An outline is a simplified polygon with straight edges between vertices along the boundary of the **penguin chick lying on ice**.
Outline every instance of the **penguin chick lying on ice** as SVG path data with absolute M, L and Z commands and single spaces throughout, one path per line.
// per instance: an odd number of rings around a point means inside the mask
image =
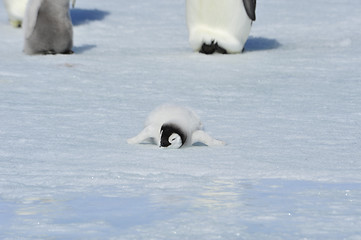
M 179 148 L 183 146 L 190 146 L 195 143 L 199 142 L 210 146 L 221 145 L 225 145 L 225 142 L 214 139 L 202 130 L 202 124 L 196 114 L 191 110 L 187 108 L 171 105 L 164 105 L 155 109 L 148 117 L 145 123 L 145 128 L 136 136 L 127 140 L 128 144 L 135 144 L 140 143 L 148 139 L 152 139 L 159 147 L 166 148 Z
M 27 55 L 40 54 L 69 54 L 73 53 L 72 49 L 73 45 L 73 33 L 72 24 L 69 11 L 69 4 L 70 0 L 29 0 L 26 11 L 24 21 L 25 40 L 24 51 Z M 76 0 L 72 0 L 73 8 Z
M 8 12 L 9 20 L 12 26 L 17 28 L 21 27 L 22 23 L 25 13 L 25 11 L 28 0 L 4 0 L 4 2 L 7 12 Z
M 189 32 L 189 41 L 191 46 L 194 51 L 198 51 L 202 53 L 209 54 L 216 52 L 224 54 L 227 53 L 238 53 L 242 52 L 251 30 L 252 22 L 256 20 L 255 10 L 256 8 L 256 0 L 186 0 L 187 18 L 187 24 Z

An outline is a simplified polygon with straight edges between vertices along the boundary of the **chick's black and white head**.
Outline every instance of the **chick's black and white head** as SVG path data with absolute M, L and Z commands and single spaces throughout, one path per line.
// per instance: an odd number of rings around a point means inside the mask
M 177 125 L 173 124 L 163 124 L 160 131 L 160 147 L 165 148 L 179 148 L 184 145 L 184 144 L 186 140 L 186 135 Z

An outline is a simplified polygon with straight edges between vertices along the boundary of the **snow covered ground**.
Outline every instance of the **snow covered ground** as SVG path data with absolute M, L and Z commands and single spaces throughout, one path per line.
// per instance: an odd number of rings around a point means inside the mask
M 206 56 L 190 51 L 185 20 L 185 0 L 106 0 L 79 1 L 72 13 L 74 25 L 74 56 L 27 56 L 22 53 L 22 31 L 9 26 L 4 8 L 0 7 L 0 239 L 228 239 L 361 239 L 361 31 L 361 1 L 349 0 L 289 1 L 285 0 L 257 1 L 257 16 L 244 54 Z M 208 133 L 228 143 L 223 147 L 196 146 L 177 150 L 163 150 L 149 144 L 129 145 L 125 141 L 139 132 L 148 113 L 157 106 L 169 102 L 193 108 L 200 116 Z

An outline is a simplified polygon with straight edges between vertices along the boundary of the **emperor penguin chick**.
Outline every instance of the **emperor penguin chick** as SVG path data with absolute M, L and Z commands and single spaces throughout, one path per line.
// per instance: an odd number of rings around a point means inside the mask
M 202 123 L 196 114 L 191 109 L 173 105 L 162 105 L 150 113 L 145 123 L 145 128 L 136 136 L 127 140 L 128 144 L 134 144 L 141 143 L 148 139 L 152 139 L 160 148 L 179 148 L 183 146 L 190 146 L 198 142 L 202 143 L 209 146 L 220 145 L 224 145 L 225 142 L 214 139 L 202 130 Z
M 73 53 L 72 49 L 73 45 L 73 32 L 71 19 L 69 11 L 69 4 L 70 0 L 29 0 L 26 11 L 24 21 L 25 41 L 24 48 L 24 52 L 29 55 L 40 54 L 69 54 Z M 72 0 L 74 6 L 76 0 Z
M 216 52 L 224 54 L 225 53 L 238 53 L 242 52 L 251 30 L 252 22 L 256 20 L 255 12 L 256 4 L 256 0 L 186 0 L 187 20 L 187 24 L 189 32 L 189 41 L 191 46 L 194 51 L 198 51 L 202 53 L 209 54 Z
M 9 20 L 12 26 L 17 28 L 21 27 L 22 23 L 25 13 L 25 11 L 28 0 L 4 0 L 4 3 L 8 14 Z

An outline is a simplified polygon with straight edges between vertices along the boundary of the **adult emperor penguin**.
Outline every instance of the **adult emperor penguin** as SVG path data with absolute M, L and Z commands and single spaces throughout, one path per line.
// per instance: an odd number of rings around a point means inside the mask
M 256 0 L 186 0 L 187 22 L 189 33 L 189 39 L 192 50 L 207 54 L 211 54 L 215 52 L 222 53 L 238 53 L 242 52 L 250 32 L 252 24 L 252 22 L 256 20 L 255 12 L 256 4 Z
M 55 54 L 59 53 L 64 54 L 69 54 L 73 53 L 72 49 L 73 45 L 73 35 L 72 24 L 69 9 L 69 4 L 70 0 L 29 0 L 26 11 L 24 21 L 25 41 L 24 48 L 24 52 L 29 55 L 38 54 Z M 73 8 L 76 0 L 72 0 Z
M 152 111 L 145 122 L 145 128 L 136 136 L 127 140 L 128 144 L 134 144 L 141 143 L 148 139 L 153 140 L 155 144 L 162 148 L 179 148 L 183 146 L 189 146 L 197 142 L 199 142 L 209 146 L 220 145 L 224 145 L 225 142 L 214 139 L 202 130 L 202 123 L 196 114 L 190 109 L 174 105 L 170 105 L 166 104 L 159 107 Z
M 25 15 L 25 11 L 28 0 L 4 0 L 5 7 L 7 11 L 9 19 L 10 22 L 13 27 L 21 27 L 24 16 Z

